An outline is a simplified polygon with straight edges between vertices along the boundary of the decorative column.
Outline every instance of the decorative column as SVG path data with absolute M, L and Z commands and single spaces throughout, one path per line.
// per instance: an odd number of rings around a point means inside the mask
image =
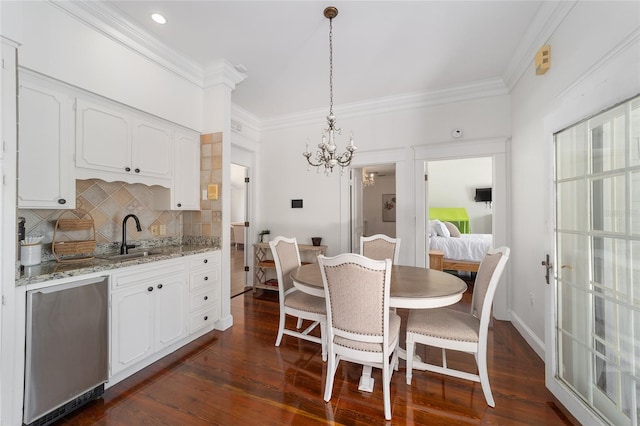
M 240 72 L 230 63 L 224 59 L 205 70 L 203 133 L 201 140 L 206 143 L 200 146 L 207 152 L 211 148 L 211 180 L 219 182 L 218 200 L 212 203 L 211 220 L 211 234 L 220 237 L 220 246 L 222 253 L 222 309 L 221 318 L 216 325 L 216 329 L 223 330 L 231 326 L 233 321 L 230 311 L 230 238 L 230 195 L 231 191 L 230 178 L 231 150 L 231 95 L 237 84 L 245 79 L 246 75 Z M 207 227 L 203 221 L 202 225 Z

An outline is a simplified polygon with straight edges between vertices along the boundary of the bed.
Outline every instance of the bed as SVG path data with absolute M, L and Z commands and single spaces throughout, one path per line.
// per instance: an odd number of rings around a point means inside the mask
M 466 234 L 450 232 L 448 234 L 437 225 L 438 220 L 433 220 L 430 225 L 429 251 L 430 261 L 430 265 L 435 269 L 477 272 L 480 264 L 486 253 L 493 244 L 492 234 Z M 454 225 L 450 224 L 449 228 Z

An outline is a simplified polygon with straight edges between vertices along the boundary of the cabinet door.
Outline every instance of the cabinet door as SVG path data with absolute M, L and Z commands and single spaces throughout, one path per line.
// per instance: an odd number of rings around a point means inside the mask
M 145 358 L 153 353 L 154 332 L 153 313 L 155 291 L 153 285 L 140 285 L 130 289 L 112 293 L 111 368 L 112 375 Z
M 132 153 L 132 169 L 133 173 L 147 176 L 170 179 L 172 172 L 172 129 L 157 122 L 136 120 L 134 127 L 134 133 L 132 145 L 133 152 Z
M 131 153 L 131 118 L 122 111 L 114 110 L 78 98 L 76 116 L 76 138 L 76 166 L 91 169 L 122 173 L 130 173 L 133 168 Z
M 71 126 L 71 101 L 67 95 L 27 82 L 22 82 L 19 89 L 19 124 L 18 207 L 23 208 L 75 209 L 75 182 L 72 170 L 72 154 L 73 146 Z
M 174 194 L 172 198 L 174 204 L 171 209 L 188 210 L 200 210 L 199 194 L 200 190 L 200 139 L 198 134 L 190 134 L 175 132 L 175 154 L 174 183 L 173 188 Z
M 154 291 L 156 300 L 154 321 L 156 329 L 156 339 L 157 344 L 155 350 L 157 351 L 186 336 L 187 332 L 186 316 L 187 300 L 187 290 L 186 279 L 184 275 L 178 275 L 159 279 Z

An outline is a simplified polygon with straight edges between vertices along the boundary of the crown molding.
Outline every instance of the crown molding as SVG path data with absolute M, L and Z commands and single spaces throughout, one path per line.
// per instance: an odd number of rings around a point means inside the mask
M 555 98 L 559 99 L 563 99 L 567 97 L 578 87 L 583 84 L 591 76 L 596 72 L 611 62 L 617 57 L 629 48 L 635 48 L 640 38 L 640 27 L 637 27 L 633 30 L 602 56 L 595 61 L 583 74 L 578 77 Z
M 103 2 L 91 1 L 73 2 L 69 1 L 61 2 L 48 0 L 49 4 L 59 9 L 138 54 L 174 73 L 199 87 L 203 87 L 203 74 L 202 67 L 159 41 L 153 36 L 122 16 L 117 10 Z
M 248 111 L 242 108 L 235 104 L 232 104 L 231 109 L 232 130 L 233 130 L 239 133 L 245 133 L 248 129 L 258 134 L 262 129 L 260 120 L 254 115 Z M 233 125 L 234 122 L 240 124 L 240 129 L 237 125 Z
M 206 69 L 204 77 L 204 84 L 203 88 L 209 88 L 220 84 L 224 84 L 228 86 L 233 90 L 235 89 L 236 85 L 246 79 L 247 75 L 238 71 L 227 59 L 220 59 Z
M 541 6 L 517 48 L 503 75 L 503 79 L 510 93 L 524 74 L 533 64 L 535 55 L 539 48 L 548 42 L 561 24 L 577 4 L 577 0 L 568 1 L 550 2 L 545 1 Z
M 428 92 L 417 92 L 375 99 L 367 101 L 342 105 L 335 108 L 339 113 L 341 119 L 361 117 L 410 109 L 423 108 L 450 103 L 467 101 L 495 96 L 508 95 L 508 90 L 501 78 L 487 79 L 445 89 Z M 301 113 L 271 118 L 261 121 L 261 130 L 271 130 L 295 126 L 317 124 L 319 117 L 323 117 L 327 113 L 326 109 L 317 109 Z

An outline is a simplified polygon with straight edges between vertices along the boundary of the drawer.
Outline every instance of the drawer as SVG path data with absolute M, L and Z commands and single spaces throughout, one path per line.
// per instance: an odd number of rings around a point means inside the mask
M 199 272 L 194 272 L 190 274 L 190 291 L 196 290 L 208 286 L 216 286 L 219 284 L 217 270 L 207 270 Z
M 220 298 L 220 286 L 214 285 L 199 291 L 190 295 L 189 306 L 189 312 L 193 312 L 197 311 L 201 309 L 208 308 L 214 304 L 219 304 Z
M 191 315 L 190 319 L 189 330 L 190 334 L 207 327 L 213 327 L 214 323 L 219 319 L 220 313 L 219 304 L 210 308 Z
M 153 262 L 146 264 L 127 267 L 119 271 L 113 273 L 111 277 L 111 285 L 113 290 L 143 282 L 152 281 L 156 279 L 165 277 L 168 275 L 180 275 L 186 273 L 185 263 L 180 259 L 173 259 Z
M 219 251 L 213 251 L 193 256 L 189 265 L 191 270 L 202 268 L 219 268 L 220 262 L 220 255 Z

